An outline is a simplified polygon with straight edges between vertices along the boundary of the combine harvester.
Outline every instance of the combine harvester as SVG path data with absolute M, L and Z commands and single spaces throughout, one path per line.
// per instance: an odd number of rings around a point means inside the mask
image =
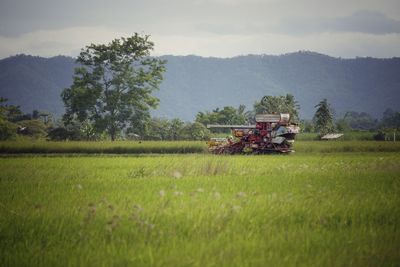
M 210 152 L 216 154 L 254 154 L 277 153 L 284 153 L 293 152 L 292 147 L 295 136 L 299 131 L 298 125 L 290 122 L 290 114 L 284 113 L 278 114 L 257 114 L 255 117 L 256 125 L 207 125 L 207 128 L 230 128 L 232 131 L 232 137 L 224 138 L 211 138 L 208 142 L 208 147 Z

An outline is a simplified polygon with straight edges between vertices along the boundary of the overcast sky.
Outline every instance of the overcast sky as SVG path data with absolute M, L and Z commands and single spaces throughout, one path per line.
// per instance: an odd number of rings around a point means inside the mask
M 0 0 L 0 58 L 21 53 L 44 56 L 65 55 L 76 56 L 81 48 L 91 43 L 104 43 L 121 36 L 128 36 L 135 32 L 149 34 L 155 43 L 154 55 L 186 55 L 191 54 L 204 56 L 227 57 L 251 54 L 282 54 L 302 50 L 308 50 L 339 57 L 353 57 L 360 56 L 387 57 L 400 56 L 400 0 L 337 0 L 333 1 L 315 0 L 133 0 L 116 0 L 112 1 L 94 0 L 70 0 L 66 1 L 50 0 Z

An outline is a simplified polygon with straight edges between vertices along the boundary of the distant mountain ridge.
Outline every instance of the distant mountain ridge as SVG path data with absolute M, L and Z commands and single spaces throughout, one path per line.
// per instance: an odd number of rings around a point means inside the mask
M 400 106 L 400 58 L 383 59 L 369 58 L 342 59 L 311 52 L 298 52 L 278 56 L 260 55 L 252 55 L 229 58 L 207 58 L 196 56 L 161 56 L 168 61 L 164 80 L 159 91 L 154 93 L 160 100 L 159 108 L 152 113 L 156 116 L 172 118 L 176 117 L 186 120 L 193 120 L 198 111 L 210 110 L 228 105 L 237 106 L 244 103 L 250 110 L 255 101 L 266 95 L 280 95 L 292 93 L 301 106 L 300 115 L 304 118 L 311 118 L 315 111 L 314 107 L 322 98 L 327 98 L 334 108 L 337 114 L 342 114 L 347 111 L 367 112 L 378 118 L 387 107 L 398 110 Z M 62 89 L 71 86 L 74 66 L 74 58 L 62 56 L 47 58 L 19 55 L 0 60 L 0 96 L 8 98 L 10 103 L 20 105 L 24 112 L 29 112 L 35 109 L 48 111 L 59 116 L 65 111 L 60 96 Z

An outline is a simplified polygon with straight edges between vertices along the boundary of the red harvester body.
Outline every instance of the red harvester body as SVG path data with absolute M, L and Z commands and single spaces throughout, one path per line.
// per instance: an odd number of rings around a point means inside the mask
M 260 154 L 277 152 L 282 153 L 292 152 L 292 146 L 295 136 L 299 131 L 299 127 L 295 124 L 290 122 L 290 114 L 284 113 L 278 114 L 257 114 L 255 118 L 256 124 L 254 125 L 207 125 L 207 128 L 230 128 L 234 137 L 224 138 L 212 138 L 208 143 L 209 151 L 215 154 L 230 154 L 249 153 Z

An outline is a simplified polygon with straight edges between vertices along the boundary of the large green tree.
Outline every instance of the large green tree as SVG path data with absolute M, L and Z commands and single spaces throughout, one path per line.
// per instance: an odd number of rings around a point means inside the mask
M 162 75 L 165 70 L 165 61 L 150 57 L 150 53 L 154 46 L 147 35 L 142 36 L 136 33 L 132 37 L 116 39 L 107 44 L 92 44 L 83 49 L 78 57 L 77 62 L 80 66 L 75 69 L 72 86 L 62 91 L 62 98 L 66 108 L 66 112 L 63 118 L 66 125 L 75 120 L 91 124 L 96 132 L 107 131 L 113 141 L 122 129 L 133 128 L 148 116 L 149 110 L 156 107 L 158 103 L 158 99 L 152 96 L 152 92 L 157 89 L 162 80 Z
M 317 109 L 313 119 L 315 126 L 315 130 L 320 133 L 321 136 L 325 135 L 325 134 L 334 132 L 333 113 L 332 109 L 329 104 L 327 100 L 328 99 L 323 99 L 320 103 L 315 106 Z
M 196 115 L 196 120 L 194 121 L 201 123 L 206 126 L 208 124 L 246 124 L 245 105 L 240 105 L 237 109 L 231 106 L 226 106 L 221 109 L 217 108 L 210 112 L 209 111 L 203 112 L 198 112 Z
M 291 115 L 292 121 L 298 122 L 299 120 L 298 110 L 300 107 L 298 103 L 295 99 L 293 95 L 289 94 L 284 95 L 286 96 L 264 96 L 260 102 L 257 101 L 254 105 L 254 110 L 255 114 L 266 113 L 288 113 Z
M 221 109 L 217 108 L 212 111 L 201 112 L 197 112 L 195 122 L 200 123 L 206 126 L 209 124 L 219 124 L 223 125 L 240 124 L 245 124 L 248 122 L 247 119 L 244 105 L 240 105 L 237 109 L 231 106 L 226 106 Z M 228 132 L 228 129 L 220 129 L 216 128 L 211 130 L 214 132 Z

